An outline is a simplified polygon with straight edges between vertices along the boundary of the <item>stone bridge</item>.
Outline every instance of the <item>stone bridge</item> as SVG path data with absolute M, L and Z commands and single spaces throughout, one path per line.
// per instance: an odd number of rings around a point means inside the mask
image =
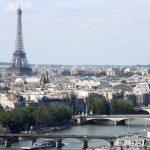
M 31 133 L 27 134 L 0 134 L 0 138 L 6 139 L 5 140 L 5 146 L 7 147 L 11 146 L 11 139 L 13 138 L 20 137 L 24 137 L 28 138 L 33 142 L 37 141 L 36 140 L 36 139 L 41 138 L 46 138 L 55 139 L 56 143 L 56 147 L 58 148 L 62 147 L 63 143 L 62 145 L 62 140 L 68 138 L 74 138 L 82 141 L 82 148 L 85 149 L 88 147 L 88 141 L 92 139 L 99 139 L 108 141 L 111 145 L 114 141 L 114 140 L 118 138 L 118 136 L 109 136 L 103 135 L 105 136 L 101 135 L 76 135 L 64 134 L 66 135 L 58 134 L 40 134 L 34 133 Z
M 131 115 L 87 115 L 81 116 L 83 115 L 78 115 L 74 116 L 74 120 L 79 124 L 84 124 L 89 121 L 96 120 L 102 121 L 103 120 L 108 120 L 113 121 L 115 125 L 125 125 L 125 120 L 132 119 L 143 119 L 150 120 L 150 116 L 149 114 L 145 115 L 139 115 L 133 114 Z

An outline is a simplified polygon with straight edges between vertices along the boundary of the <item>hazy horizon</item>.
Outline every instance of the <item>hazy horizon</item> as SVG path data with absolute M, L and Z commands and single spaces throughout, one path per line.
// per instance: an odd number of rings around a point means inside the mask
M 149 17 L 150 11 L 150 0 L 75 0 L 46 0 L 43 2 L 40 0 L 21 0 L 23 28 L 24 43 L 28 61 L 31 64 L 43 64 L 78 65 L 138 65 L 136 64 L 146 65 L 150 64 L 149 58 L 150 54 L 150 21 Z M 0 49 L 1 53 L 0 58 L 0 62 L 10 62 L 15 48 L 16 27 L 18 0 L 0 0 L 0 34 L 1 32 L 0 41 Z

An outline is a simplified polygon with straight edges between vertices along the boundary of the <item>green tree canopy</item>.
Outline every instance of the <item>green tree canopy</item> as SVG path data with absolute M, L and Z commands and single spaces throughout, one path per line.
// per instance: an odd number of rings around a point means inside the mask
M 0 113 L 0 125 L 1 123 L 2 127 L 9 128 L 11 132 L 17 133 L 24 130 L 29 130 L 31 126 L 34 126 L 35 128 L 51 126 L 56 125 L 63 125 L 65 122 L 70 120 L 72 116 L 72 111 L 70 106 L 58 105 L 60 106 L 50 107 L 46 106 L 26 107 L 20 107 L 10 111 Z
M 109 114 L 110 111 L 108 102 L 106 100 L 104 96 L 93 93 L 88 95 L 90 96 L 87 98 L 87 109 L 89 114 L 92 110 L 93 115 L 94 114 Z
M 112 100 L 110 108 L 111 109 L 111 113 L 114 114 L 130 114 L 135 112 L 134 109 L 134 107 L 132 103 L 129 99 L 125 98 L 123 99 L 116 99 Z

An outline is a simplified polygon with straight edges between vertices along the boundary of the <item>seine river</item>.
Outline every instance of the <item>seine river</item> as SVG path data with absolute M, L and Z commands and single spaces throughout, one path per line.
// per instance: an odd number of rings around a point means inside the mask
M 129 123 L 129 127 L 128 124 L 128 120 L 126 123 L 127 125 L 121 126 L 115 126 L 110 123 L 112 122 L 110 122 L 106 124 L 100 124 L 86 125 L 70 127 L 70 128 L 62 130 L 56 133 L 65 134 L 72 134 L 95 135 L 118 135 L 127 134 L 129 128 L 130 132 L 138 132 L 144 130 L 145 128 L 150 129 L 150 121 L 140 120 L 130 120 Z M 82 144 L 80 140 L 74 139 L 67 139 L 63 140 L 63 141 L 65 145 L 59 150 L 81 150 L 81 146 Z M 11 144 L 13 145 L 9 148 L 5 148 L 4 146 L 0 146 L 0 150 L 7 150 L 5 149 L 13 150 L 18 150 L 22 149 L 19 147 L 23 146 L 28 145 L 30 141 L 23 141 L 25 142 L 20 142 L 16 144 Z M 89 147 L 96 146 L 110 145 L 109 144 L 109 143 L 105 141 L 101 140 L 90 140 L 88 144 L 89 144 Z M 56 150 L 56 148 L 50 148 L 47 150 Z M 38 139 L 41 140 L 43 139 Z

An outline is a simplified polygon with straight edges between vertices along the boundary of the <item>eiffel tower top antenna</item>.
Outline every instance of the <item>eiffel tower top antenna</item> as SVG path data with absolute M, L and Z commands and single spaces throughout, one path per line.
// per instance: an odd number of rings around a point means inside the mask
M 18 1 L 19 7 L 20 10 L 21 1 L 20 0 Z

